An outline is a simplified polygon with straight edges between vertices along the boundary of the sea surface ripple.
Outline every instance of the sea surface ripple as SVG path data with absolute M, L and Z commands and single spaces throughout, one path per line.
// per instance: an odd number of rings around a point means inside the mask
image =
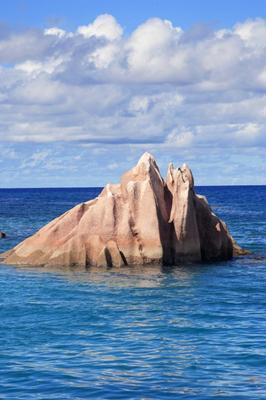
M 250 256 L 213 264 L 166 267 L 139 267 L 108 270 L 91 268 L 87 270 L 67 269 L 18 268 L 0 264 L 0 399 L 199 399 L 266 399 L 266 217 L 266 186 L 245 187 L 200 187 L 198 192 L 207 196 L 214 209 L 226 222 L 238 243 L 254 252 Z M 6 232 L 9 237 L 0 241 L 0 252 L 13 246 L 50 220 L 79 202 L 92 198 L 100 192 L 97 188 L 77 189 L 0 189 L 0 229 Z

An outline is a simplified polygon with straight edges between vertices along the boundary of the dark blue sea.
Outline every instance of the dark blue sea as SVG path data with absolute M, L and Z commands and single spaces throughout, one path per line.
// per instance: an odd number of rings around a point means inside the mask
M 224 219 L 238 243 L 254 252 L 250 256 L 229 261 L 203 265 L 180 265 L 170 268 L 148 267 L 124 268 L 120 270 L 52 270 L 28 268 L 18 268 L 0 264 L 0 399 L 153 399 L 266 399 L 266 186 L 240 187 L 200 187 L 198 192 L 207 196 L 216 213 Z M 78 203 L 92 198 L 98 194 L 100 189 L 94 188 L 76 189 L 0 189 L 0 230 L 6 231 L 8 238 L 0 240 L 0 252 L 10 248 L 34 232 L 44 224 Z

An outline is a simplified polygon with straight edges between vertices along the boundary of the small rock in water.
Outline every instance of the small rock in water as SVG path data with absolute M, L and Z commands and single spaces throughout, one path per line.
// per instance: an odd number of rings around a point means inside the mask
M 0 238 L 6 238 L 6 234 L 4 232 L 0 231 Z

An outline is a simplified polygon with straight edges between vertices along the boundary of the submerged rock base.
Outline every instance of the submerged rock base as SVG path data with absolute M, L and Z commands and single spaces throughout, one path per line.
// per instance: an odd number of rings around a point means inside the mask
M 169 165 L 166 181 L 162 178 L 155 160 L 149 153 L 144 153 L 135 167 L 123 175 L 120 184 L 108 184 L 97 198 L 78 205 L 52 221 L 33 235 L 2 255 L 5 263 L 26 265 L 69 266 L 74 265 L 119 267 L 132 264 L 159 264 L 174 265 L 181 262 L 193 262 L 226 260 L 231 258 L 234 253 L 241 253 L 242 249 L 235 243 L 226 226 L 212 211 L 205 197 L 196 194 L 194 190 L 194 183 L 191 170 L 185 164 L 180 168 L 175 169 L 173 165 Z

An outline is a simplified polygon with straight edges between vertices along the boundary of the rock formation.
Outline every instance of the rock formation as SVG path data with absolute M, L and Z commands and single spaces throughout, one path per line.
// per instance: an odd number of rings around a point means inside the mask
M 205 197 L 197 195 L 194 190 L 193 176 L 190 169 L 184 164 L 181 168 L 175 169 L 173 165 L 169 165 L 166 181 L 162 178 L 155 160 L 149 153 L 144 153 L 135 167 L 123 175 L 120 184 L 108 184 L 97 198 L 78 205 L 52 221 L 41 229 L 35 234 L 2 255 L 4 262 L 11 264 L 63 266 L 78 265 L 111 266 L 120 267 L 124 265 L 157 263 L 162 264 L 172 265 L 182 262 L 198 262 L 230 259 L 233 255 L 235 249 L 239 253 L 241 249 L 234 242 L 225 225 L 212 211 Z
M 0 231 L 0 238 L 6 238 L 6 234 L 4 232 Z

